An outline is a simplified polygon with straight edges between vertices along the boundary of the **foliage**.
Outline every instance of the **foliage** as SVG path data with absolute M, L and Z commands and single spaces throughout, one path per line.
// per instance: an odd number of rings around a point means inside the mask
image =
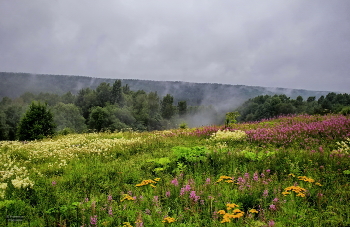
M 241 115 L 237 120 L 241 122 L 246 121 L 255 121 L 277 117 L 282 115 L 295 114 L 318 114 L 337 113 L 341 113 L 345 115 L 349 112 L 348 107 L 350 104 L 350 98 L 349 94 L 338 94 L 331 92 L 326 95 L 326 97 L 322 96 L 317 100 L 314 96 L 310 96 L 305 102 L 303 97 L 299 96 L 294 100 L 290 98 L 285 95 L 275 95 L 271 96 L 267 95 L 263 95 L 250 99 L 240 106 L 237 110 Z
M 234 112 L 230 112 L 226 113 L 225 124 L 227 127 L 231 125 L 229 124 L 235 124 L 237 122 L 236 118 L 239 117 L 239 113 L 236 111 Z
M 197 162 L 202 161 L 206 159 L 206 155 L 209 151 L 204 147 L 197 146 L 193 147 L 187 147 L 177 146 L 172 148 L 173 154 L 175 157 L 176 162 L 189 163 L 193 162 Z
M 48 136 L 52 136 L 54 133 L 55 125 L 53 120 L 53 116 L 51 112 L 48 108 L 46 104 L 37 103 L 33 102 L 24 116 L 21 120 L 19 124 L 18 130 L 18 134 L 19 140 L 32 140 L 41 139 Z

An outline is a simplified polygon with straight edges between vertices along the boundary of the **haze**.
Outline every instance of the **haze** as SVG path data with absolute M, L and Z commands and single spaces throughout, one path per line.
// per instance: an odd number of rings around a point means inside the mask
M 54 1 L 40 0 L 23 1 L 17 0 L 0 0 L 0 71 L 74 75 L 108 78 L 156 80 L 235 84 L 303 89 L 323 91 L 350 92 L 350 40 L 350 1 L 338 0 L 327 1 L 313 0 L 253 0 L 249 1 L 229 0 L 210 1 L 206 0 L 178 0 L 160 1 L 110 0 L 98 1 L 58 0 Z

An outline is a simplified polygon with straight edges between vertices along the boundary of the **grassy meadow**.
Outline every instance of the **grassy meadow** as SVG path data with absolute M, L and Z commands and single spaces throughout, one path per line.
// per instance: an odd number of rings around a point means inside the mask
M 209 126 L 198 128 L 148 132 L 134 132 L 71 134 L 32 142 L 0 141 L 0 226 L 6 225 L 6 216 L 26 216 L 27 220 L 20 222 L 8 222 L 9 226 L 123 226 L 256 226 L 350 226 L 350 117 L 341 115 L 310 116 L 306 115 L 298 115 L 241 124 L 233 124 L 228 128 L 221 126 Z

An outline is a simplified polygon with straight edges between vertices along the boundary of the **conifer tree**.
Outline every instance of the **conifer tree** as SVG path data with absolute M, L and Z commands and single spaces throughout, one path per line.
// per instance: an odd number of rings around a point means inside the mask
M 45 137 L 52 136 L 56 127 L 53 120 L 53 116 L 50 110 L 48 109 L 47 104 L 41 104 L 39 101 L 38 103 L 32 102 L 28 110 L 20 121 L 18 129 L 18 136 L 19 140 L 32 140 L 41 139 Z

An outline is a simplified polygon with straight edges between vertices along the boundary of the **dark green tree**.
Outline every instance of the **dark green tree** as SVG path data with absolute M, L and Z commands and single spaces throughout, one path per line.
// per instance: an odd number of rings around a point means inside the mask
M 93 90 L 89 88 L 85 88 L 87 89 L 81 89 L 78 93 L 77 97 L 75 101 L 75 105 L 79 107 L 82 111 L 82 114 L 85 119 L 88 120 L 90 112 L 90 108 L 97 105 L 96 92 Z
M 44 137 L 53 136 L 54 132 L 56 126 L 53 120 L 53 115 L 48 108 L 47 104 L 42 104 L 39 102 L 32 102 L 24 116 L 21 120 L 19 124 L 18 131 L 18 136 L 19 140 L 30 140 L 43 139 Z
M 17 129 L 22 116 L 24 112 L 23 110 L 23 106 L 15 103 L 10 105 L 4 110 L 4 112 L 6 115 L 6 123 L 8 127 L 8 140 L 14 140 L 16 139 Z
M 86 130 L 87 128 L 84 117 L 82 116 L 81 112 L 78 107 L 71 103 L 67 104 L 60 102 L 52 108 L 52 111 L 54 115 L 54 121 L 57 126 L 57 131 L 61 131 L 68 128 L 74 132 L 82 132 Z
M 113 85 L 112 89 L 111 100 L 111 104 L 118 104 L 120 108 L 121 107 L 123 106 L 123 92 L 121 84 L 121 80 L 116 80 Z
M 7 140 L 8 138 L 8 127 L 6 123 L 6 116 L 4 112 L 2 111 L 0 111 L 0 141 L 3 140 Z
M 163 99 L 161 103 L 161 114 L 163 118 L 169 120 L 175 113 L 175 109 L 173 105 L 174 97 L 169 94 L 167 94 Z
M 108 129 L 112 122 L 110 122 L 109 118 L 109 114 L 107 109 L 99 106 L 96 106 L 92 108 L 89 118 L 89 128 L 92 129 L 96 130 L 99 132 Z
M 96 91 L 97 105 L 103 107 L 107 105 L 107 103 L 110 103 L 112 99 L 112 89 L 109 83 L 102 82 L 96 89 Z
M 62 96 L 61 99 L 62 103 L 68 104 L 69 103 L 73 103 L 75 102 L 75 98 L 77 98 L 70 92 L 68 92 Z
M 178 104 L 178 112 L 180 117 L 184 116 L 185 114 L 186 116 L 187 110 L 187 102 L 185 101 L 179 101 Z

